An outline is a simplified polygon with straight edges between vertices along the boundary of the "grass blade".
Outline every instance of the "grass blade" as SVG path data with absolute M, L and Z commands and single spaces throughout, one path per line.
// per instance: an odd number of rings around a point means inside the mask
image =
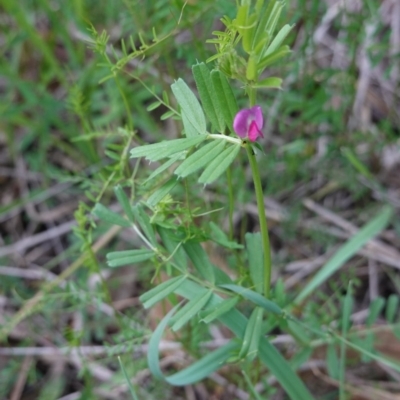
M 126 381 L 129 388 L 129 390 L 133 400 L 139 400 L 139 399 L 130 380 L 122 362 L 122 361 L 119 355 L 118 358 L 118 359 L 120 366 L 121 370 L 122 370 Z
M 340 268 L 348 260 L 371 239 L 387 226 L 390 221 L 394 211 L 388 205 L 373 219 L 367 224 L 334 254 L 334 256 L 328 261 L 302 290 L 295 300 L 295 303 L 299 303 L 303 300 Z

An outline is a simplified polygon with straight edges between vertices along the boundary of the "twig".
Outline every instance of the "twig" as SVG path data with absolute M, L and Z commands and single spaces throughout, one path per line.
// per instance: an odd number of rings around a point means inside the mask
M 76 225 L 76 221 L 70 221 L 55 227 L 44 232 L 22 239 L 14 244 L 0 248 L 0 258 L 14 253 L 20 253 L 31 247 L 35 246 L 39 244 L 47 241 L 55 237 L 63 235 L 66 233 L 71 231 L 72 227 Z
M 10 400 L 19 400 L 21 397 L 25 384 L 30 367 L 33 359 L 30 355 L 26 356 L 21 366 L 21 367 L 19 375 L 12 392 L 10 396 Z
M 370 302 L 379 296 L 379 289 L 378 270 L 376 261 L 370 258 L 368 261 L 369 286 L 369 294 Z

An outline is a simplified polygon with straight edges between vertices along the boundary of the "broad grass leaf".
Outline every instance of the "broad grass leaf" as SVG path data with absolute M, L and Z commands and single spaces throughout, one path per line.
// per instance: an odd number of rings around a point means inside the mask
M 209 184 L 216 180 L 222 173 L 226 171 L 226 170 L 234 160 L 239 152 L 240 148 L 240 145 L 233 144 L 228 146 L 225 150 L 216 157 L 214 159 L 206 168 L 201 175 L 199 179 L 199 183 Z
M 350 280 L 348 287 L 346 295 L 343 299 L 342 302 L 343 302 L 342 307 L 342 316 L 341 320 L 342 330 L 342 336 L 345 337 L 350 329 L 351 325 L 351 316 L 353 308 L 354 302 L 352 295 L 352 283 Z
M 255 307 L 248 321 L 243 339 L 242 344 L 238 357 L 241 359 L 245 358 L 249 361 L 253 361 L 258 352 L 259 344 L 262 333 L 262 326 L 263 308 L 259 307 Z
M 295 304 L 301 302 L 319 286 L 323 283 L 339 269 L 343 266 L 345 262 L 349 259 L 372 238 L 385 228 L 392 218 L 393 212 L 392 208 L 386 206 L 379 214 L 363 227 L 337 251 L 334 255 L 317 273 L 305 286 L 295 300 Z
M 208 143 L 185 159 L 181 165 L 175 170 L 175 174 L 181 177 L 185 177 L 193 173 L 209 164 L 214 160 L 216 156 L 222 152 L 225 145 L 225 141 L 223 140 L 218 141 L 217 144 L 214 140 Z
M 385 305 L 385 299 L 381 297 L 376 297 L 371 303 L 369 307 L 369 314 L 367 318 L 366 323 L 367 327 L 371 327 L 376 321 L 383 309 Z
M 169 384 L 177 386 L 184 386 L 192 384 L 205 378 L 214 372 L 226 362 L 234 351 L 238 348 L 238 344 L 232 341 L 216 350 L 209 353 L 204 357 L 190 366 L 168 377 L 164 376 L 160 368 L 159 351 L 159 345 L 161 341 L 163 333 L 167 326 L 176 309 L 176 306 L 163 318 L 150 338 L 147 357 L 149 368 L 153 375 L 157 378 L 167 381 Z
M 391 294 L 388 299 L 385 314 L 386 321 L 390 323 L 394 323 L 397 314 L 399 310 L 399 303 L 400 301 L 399 296 L 395 294 Z
M 329 374 L 330 377 L 337 380 L 339 379 L 339 370 L 340 366 L 335 344 L 329 344 L 328 346 L 326 356 L 326 362 L 327 370 Z
M 225 128 L 225 122 L 222 116 L 219 104 L 216 99 L 217 98 L 217 94 L 211 79 L 211 74 L 209 68 L 203 63 L 193 65 L 192 70 L 198 91 L 205 113 L 210 121 L 214 129 L 218 132 L 223 133 Z
M 163 299 L 167 296 L 175 291 L 186 279 L 186 275 L 182 275 L 177 277 L 169 279 L 169 280 L 164 282 L 140 296 L 139 298 L 143 305 L 146 309 L 151 307 L 159 301 Z
M 181 109 L 183 122 L 187 136 L 189 137 L 197 135 L 202 135 L 206 133 L 206 122 L 204 114 L 200 104 L 195 95 L 183 80 L 180 77 L 176 82 L 171 85 L 172 92 L 173 92 Z M 188 130 L 188 122 L 191 126 Z M 186 120 L 185 122 L 183 115 L 185 116 Z
M 256 233 L 246 233 L 245 237 L 246 243 L 246 247 L 248 258 L 250 276 L 256 291 L 262 295 L 264 288 L 264 276 L 263 255 L 263 251 L 261 234 L 258 232 Z

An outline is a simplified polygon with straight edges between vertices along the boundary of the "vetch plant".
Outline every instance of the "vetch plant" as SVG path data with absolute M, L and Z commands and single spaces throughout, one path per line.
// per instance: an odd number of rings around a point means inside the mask
M 284 2 L 257 0 L 254 6 L 250 0 L 242 0 L 237 8 L 236 18 L 223 17 L 225 31 L 214 32 L 216 38 L 208 41 L 216 45 L 216 54 L 207 61 L 216 61 L 215 69 L 211 70 L 203 63 L 194 64 L 192 70 L 200 101 L 183 79 L 179 79 L 170 86 L 179 108 L 172 107 L 168 95 L 158 97 L 151 110 L 163 104 L 169 110 L 163 117 L 179 119 L 183 127 L 183 137 L 135 147 L 130 152 L 131 158 L 156 162 L 164 160 L 145 180 L 146 185 L 156 182 L 150 195 L 146 193 L 134 206 L 120 185 L 115 188 L 115 194 L 125 214 L 121 217 L 100 204 L 96 205 L 93 212 L 99 218 L 134 230 L 143 243 L 144 248 L 108 253 L 107 258 L 109 267 L 115 267 L 149 261 L 156 267 L 155 278 L 160 282 L 140 297 L 144 307 L 149 309 L 161 301 L 168 301 L 174 306 L 162 319 L 150 338 L 148 356 L 149 368 L 155 376 L 174 385 L 187 385 L 205 378 L 224 365 L 236 363 L 243 369 L 246 382 L 251 386 L 251 364 L 256 361 L 258 374 L 269 371 L 293 400 L 309 400 L 314 398 L 294 370 L 311 355 L 314 337 L 324 338 L 332 344 L 339 339 L 323 330 L 299 321 L 292 314 L 292 309 L 338 269 L 343 261 L 355 252 L 345 245 L 293 301 L 279 283 L 271 290 L 272 261 L 262 185 L 256 155 L 262 148 L 256 141 L 262 137 L 263 120 L 262 107 L 256 104 L 258 89 L 280 88 L 282 80 L 276 77 L 264 77 L 264 70 L 291 52 L 283 43 L 292 27 L 285 24 L 276 32 Z M 159 364 L 159 344 L 167 326 L 174 331 L 189 329 L 195 330 L 217 322 L 229 328 L 234 337 L 218 349 L 209 352 L 202 350 L 200 360 L 173 375 L 165 376 Z M 234 241 L 232 216 L 235 205 L 232 182 L 232 166 L 243 148 L 246 152 L 252 175 L 257 204 L 260 233 L 245 233 L 245 245 Z M 228 213 L 230 231 L 228 235 L 215 224 L 198 225 L 191 207 L 190 187 L 198 182 L 205 189 L 218 179 L 222 179 L 226 172 L 229 196 Z M 243 268 L 236 267 L 232 277 L 214 264 L 204 246 L 207 241 L 237 255 L 236 260 Z M 289 361 L 269 340 L 268 334 L 275 329 L 291 334 L 298 345 L 297 352 Z M 392 211 L 386 208 L 372 223 L 361 230 L 355 247 L 361 246 L 389 222 Z M 238 82 L 247 94 L 249 107 L 240 110 L 230 80 Z M 187 209 L 174 207 L 173 195 L 176 187 L 185 191 Z M 158 279 L 163 270 L 167 279 Z M 200 215 L 205 215 L 212 210 L 204 210 Z

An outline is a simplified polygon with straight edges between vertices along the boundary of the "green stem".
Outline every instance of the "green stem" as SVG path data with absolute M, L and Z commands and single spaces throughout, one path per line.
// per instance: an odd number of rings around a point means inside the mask
M 248 92 L 250 107 L 253 107 L 256 103 L 256 97 L 257 93 L 256 89 L 252 87 L 248 87 Z
M 232 182 L 232 177 L 231 168 L 230 166 L 227 170 L 228 189 L 229 205 L 229 239 L 232 240 L 233 238 L 233 220 L 234 202 L 234 198 Z
M 260 175 L 257 162 L 255 156 L 253 149 L 250 143 L 246 143 L 246 148 L 252 172 L 256 196 L 259 218 L 260 227 L 262 239 L 264 262 L 264 294 L 267 299 L 269 296 L 272 264 L 271 261 L 271 254 L 267 224 L 266 215 L 265 216 L 264 198 L 261 183 Z

